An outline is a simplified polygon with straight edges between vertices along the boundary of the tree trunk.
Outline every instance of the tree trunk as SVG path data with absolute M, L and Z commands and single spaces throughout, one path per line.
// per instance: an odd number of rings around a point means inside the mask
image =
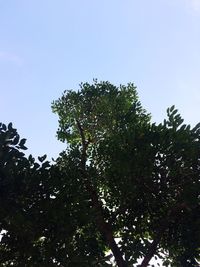
M 122 253 L 120 249 L 116 243 L 113 235 L 111 225 L 107 222 L 105 220 L 103 214 L 103 206 L 101 202 L 98 197 L 98 195 L 96 191 L 91 182 L 86 169 L 87 153 L 87 148 L 89 143 L 87 142 L 86 141 L 83 128 L 78 120 L 76 120 L 78 129 L 79 130 L 82 142 L 82 151 L 81 166 L 83 178 L 86 189 L 91 197 L 93 209 L 94 209 L 97 215 L 96 216 L 96 220 L 97 226 L 100 232 L 105 238 L 107 242 L 107 244 L 110 248 L 112 252 L 118 267 L 126 267 L 128 266 L 123 257 Z
M 150 261 L 154 255 L 157 249 L 157 247 L 159 243 L 161 238 L 161 233 L 151 244 L 151 245 L 147 254 L 144 258 L 140 266 L 141 267 L 146 267 L 148 266 Z

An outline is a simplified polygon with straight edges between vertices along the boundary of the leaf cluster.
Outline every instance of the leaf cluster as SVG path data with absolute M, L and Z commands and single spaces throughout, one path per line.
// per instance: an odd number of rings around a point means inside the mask
M 57 114 L 59 118 L 58 139 L 67 143 L 67 149 L 61 153 L 57 160 L 50 164 L 46 159 L 46 155 L 34 159 L 31 155 L 27 157 L 24 153 L 26 139 L 22 139 L 12 125 L 0 124 L 0 229 L 1 233 L 0 252 L 0 258 L 1 266 L 25 266 L 29 267 L 36 266 L 73 266 L 97 266 L 101 267 L 116 266 L 115 262 L 111 261 L 112 255 L 105 235 L 98 226 L 97 222 L 100 215 L 105 225 L 109 225 L 109 234 L 113 236 L 127 266 L 139 266 L 138 261 L 150 260 L 154 256 L 161 258 L 164 266 L 184 267 L 197 266 L 199 260 L 200 228 L 200 123 L 193 127 L 186 125 L 175 107 L 167 108 L 167 118 L 158 125 L 151 122 L 151 117 L 141 105 L 134 84 L 115 86 L 107 82 L 99 82 L 95 79 L 93 84 L 82 83 L 78 91 L 65 91 L 62 97 L 52 103 L 53 112 Z M 97 205 L 100 209 L 94 208 L 94 195 L 98 197 Z
M 31 155 L 26 157 L 22 151 L 25 149 L 25 139 L 21 139 L 16 129 L 9 125 L 0 124 L 0 231 L 1 235 L 0 250 L 0 258 L 1 266 L 31 266 L 93 266 L 107 266 L 104 259 L 104 246 L 100 237 L 96 234 L 95 225 L 88 218 L 92 216 L 89 209 L 90 203 L 87 195 L 84 191 L 80 179 L 80 173 L 76 165 L 75 160 L 65 160 L 65 170 L 61 170 L 62 163 L 60 159 L 56 164 L 50 165 L 48 161 L 45 161 L 46 155 L 39 157 L 37 162 Z M 91 236 L 91 232 L 95 233 Z

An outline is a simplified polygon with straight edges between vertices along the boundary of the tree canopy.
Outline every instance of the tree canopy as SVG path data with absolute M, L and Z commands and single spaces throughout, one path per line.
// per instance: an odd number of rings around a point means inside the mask
M 148 266 L 151 259 L 155 256 L 162 259 L 164 266 L 185 267 L 198 265 L 200 250 L 200 123 L 193 128 L 187 126 L 174 106 L 167 109 L 167 118 L 160 124 L 152 123 L 151 117 L 141 105 L 134 84 L 115 86 L 107 82 L 94 81 L 94 84 L 82 83 L 78 91 L 65 91 L 61 97 L 52 103 L 52 109 L 59 117 L 58 139 L 66 143 L 66 150 L 51 164 L 46 161 L 46 155 L 35 160 L 32 156 L 27 157 L 21 152 L 25 148 L 25 139 L 21 139 L 12 125 L 0 124 L 0 197 L 1 203 L 0 224 L 2 235 L 0 246 L 0 260 L 3 266 L 102 266 L 139 266 L 143 267 Z

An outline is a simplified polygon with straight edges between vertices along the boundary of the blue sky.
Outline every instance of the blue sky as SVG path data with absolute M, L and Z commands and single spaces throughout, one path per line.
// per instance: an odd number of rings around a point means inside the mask
M 21 136 L 27 138 L 28 152 L 35 156 L 47 153 L 50 157 L 56 157 L 65 146 L 55 139 L 57 127 L 57 117 L 51 111 L 51 102 L 60 97 L 64 89 L 77 89 L 80 82 L 85 81 L 92 82 L 93 77 L 99 80 L 108 80 L 116 85 L 133 82 L 137 85 L 140 98 L 143 105 L 152 115 L 154 121 L 160 122 L 164 119 L 166 109 L 174 103 L 187 122 L 193 125 L 200 121 L 200 0 L 83 0 L 0 0 L 0 89 L 1 103 L 0 107 L 1 121 L 7 123 L 11 121 L 18 130 Z

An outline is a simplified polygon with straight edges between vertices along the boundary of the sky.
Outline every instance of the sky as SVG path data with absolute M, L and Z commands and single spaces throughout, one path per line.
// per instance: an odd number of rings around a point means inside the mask
M 166 116 L 166 109 L 174 103 L 186 122 L 194 125 L 200 121 L 200 0 L 86 0 L 0 0 L 0 112 L 1 116 L 0 121 L 6 123 L 12 122 L 17 129 L 21 137 L 27 138 L 28 152 L 35 156 L 47 154 L 48 158 L 55 157 L 67 146 L 56 140 L 56 131 L 58 127 L 58 117 L 50 111 L 52 101 L 58 99 L 67 88 L 77 90 L 81 82 L 91 82 L 96 77 L 99 81 L 107 80 L 116 85 L 134 82 L 138 89 L 138 93 L 143 106 L 152 114 L 152 120 L 158 123 L 163 121 Z

